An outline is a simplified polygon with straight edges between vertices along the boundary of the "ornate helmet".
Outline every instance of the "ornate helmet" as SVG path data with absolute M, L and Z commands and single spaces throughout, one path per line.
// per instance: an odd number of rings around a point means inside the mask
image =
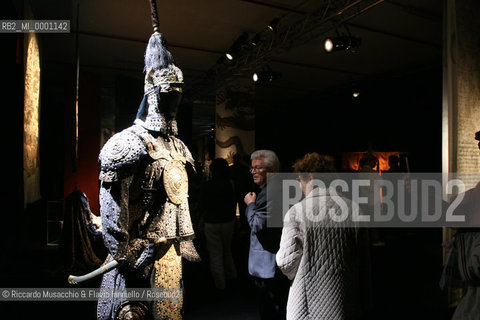
M 173 57 L 166 47 L 166 41 L 163 35 L 158 32 L 158 18 L 156 12 L 155 1 L 151 1 L 152 7 L 152 23 L 154 28 L 154 32 L 150 38 L 145 53 L 145 66 L 144 97 L 137 113 L 135 123 L 140 125 L 149 130 L 169 134 L 177 135 L 178 131 L 176 121 L 177 108 L 180 101 L 183 85 L 183 73 L 173 62 Z

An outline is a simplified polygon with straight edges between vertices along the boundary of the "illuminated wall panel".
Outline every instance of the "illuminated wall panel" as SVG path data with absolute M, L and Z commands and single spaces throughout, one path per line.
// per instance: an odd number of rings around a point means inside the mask
M 40 199 L 40 174 L 39 151 L 39 114 L 40 102 L 39 98 L 40 94 L 40 65 L 39 50 L 36 33 L 29 33 L 25 35 L 27 39 L 26 54 L 24 93 L 24 157 L 24 200 L 25 204 L 31 203 Z
M 480 130 L 480 32 L 480 23 L 474 12 L 480 12 L 480 2 L 472 0 L 464 0 L 454 1 L 448 0 L 446 4 L 445 52 L 444 69 L 444 171 L 459 172 L 469 172 L 476 173 L 480 172 L 480 157 L 477 143 L 474 139 L 475 132 Z M 472 187 L 476 182 L 471 180 Z
M 480 130 L 480 32 L 480 22 L 477 14 L 480 10 L 480 2 L 476 0 L 445 0 L 444 28 L 443 105 L 443 172 L 474 173 L 480 172 L 480 157 L 477 143 L 474 139 L 474 133 Z M 462 296 L 462 289 L 449 288 L 448 299 L 449 308 L 457 305 Z M 471 179 L 472 175 L 466 175 L 461 178 L 467 185 L 467 189 L 474 187 L 479 181 Z M 444 241 L 451 239 L 453 232 L 450 228 L 444 228 L 443 237 Z

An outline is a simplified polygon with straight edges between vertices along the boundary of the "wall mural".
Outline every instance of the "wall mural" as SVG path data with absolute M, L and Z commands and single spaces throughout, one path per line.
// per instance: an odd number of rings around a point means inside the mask
M 216 117 L 216 124 L 218 128 L 223 129 L 226 127 L 230 127 L 249 131 L 255 129 L 255 122 L 254 113 L 250 110 L 247 111 L 243 110 L 235 110 L 232 116 L 228 116 L 224 117 L 220 116 L 217 112 Z
M 236 153 L 243 155 L 251 154 L 254 150 L 255 130 L 255 114 L 253 106 L 254 90 L 254 86 L 250 83 L 243 84 L 237 83 L 217 91 L 216 112 L 216 153 L 215 157 L 221 157 L 226 159 L 230 164 L 233 160 L 233 155 Z

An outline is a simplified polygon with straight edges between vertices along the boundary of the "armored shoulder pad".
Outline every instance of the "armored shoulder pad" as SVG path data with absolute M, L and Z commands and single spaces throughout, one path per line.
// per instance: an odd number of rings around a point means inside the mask
M 108 182 L 117 181 L 132 174 L 132 170 L 134 166 L 143 156 L 147 154 L 143 141 L 129 128 L 116 134 L 109 139 L 102 149 L 99 156 L 100 168 L 100 174 L 99 179 Z

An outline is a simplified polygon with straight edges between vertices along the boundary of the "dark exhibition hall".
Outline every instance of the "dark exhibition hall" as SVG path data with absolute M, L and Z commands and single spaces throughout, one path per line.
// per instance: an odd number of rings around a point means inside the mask
M 470 0 L 4 0 L 0 2 L 0 62 L 4 77 L 1 88 L 6 181 L 2 185 L 3 209 L 0 269 L 0 318 L 11 319 L 241 319 L 332 320 L 437 319 L 480 319 L 480 1 Z

